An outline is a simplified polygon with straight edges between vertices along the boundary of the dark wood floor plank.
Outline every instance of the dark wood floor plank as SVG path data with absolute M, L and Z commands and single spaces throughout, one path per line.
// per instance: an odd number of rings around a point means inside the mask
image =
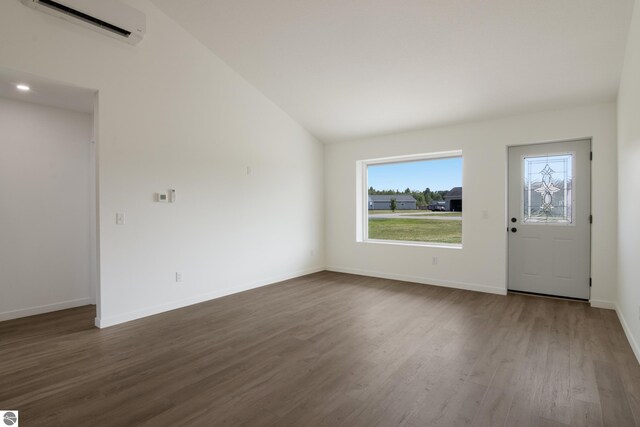
M 460 425 L 559 426 L 635 426 L 640 412 L 640 369 L 614 312 L 590 308 L 583 303 L 515 295 L 501 296 L 339 273 L 321 272 L 101 330 L 93 328 L 94 307 L 89 306 L 0 323 L 0 408 L 18 409 L 24 425 L 48 426 L 67 425 L 120 426 L 124 425 L 352 426 L 456 426 Z
M 603 426 L 603 421 L 600 403 L 586 402 L 574 399 L 572 402 L 572 408 L 571 427 L 599 427 Z

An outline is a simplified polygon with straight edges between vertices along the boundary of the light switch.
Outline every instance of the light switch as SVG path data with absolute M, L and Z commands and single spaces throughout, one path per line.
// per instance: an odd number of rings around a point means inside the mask
M 116 224 L 119 225 L 124 225 L 125 223 L 125 214 L 123 213 L 116 213 Z

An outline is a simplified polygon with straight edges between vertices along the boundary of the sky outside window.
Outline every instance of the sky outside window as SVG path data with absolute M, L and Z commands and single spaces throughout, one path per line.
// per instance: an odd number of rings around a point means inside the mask
M 368 186 L 380 190 L 396 190 L 403 191 L 407 188 L 418 191 L 423 191 L 428 187 L 431 191 L 449 190 L 455 187 L 462 187 L 462 157 L 416 161 L 412 162 L 392 163 L 368 166 Z

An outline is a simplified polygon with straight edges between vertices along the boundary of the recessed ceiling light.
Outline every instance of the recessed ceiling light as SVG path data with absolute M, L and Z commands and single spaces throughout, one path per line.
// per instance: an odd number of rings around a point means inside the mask
M 29 91 L 30 89 L 31 88 L 27 85 L 23 84 L 19 84 L 15 86 L 17 87 L 16 88 L 21 91 Z

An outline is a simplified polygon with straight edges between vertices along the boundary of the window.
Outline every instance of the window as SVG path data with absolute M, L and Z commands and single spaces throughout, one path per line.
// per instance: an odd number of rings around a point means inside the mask
M 565 154 L 544 156 L 524 157 L 523 204 L 523 223 L 549 223 L 569 225 L 573 223 L 573 170 L 574 154 Z
M 358 240 L 372 242 L 449 246 L 460 247 L 462 243 L 462 212 L 463 206 L 462 173 L 463 160 L 460 151 L 452 152 L 380 159 L 358 162 L 362 175 L 360 197 L 360 215 Z

